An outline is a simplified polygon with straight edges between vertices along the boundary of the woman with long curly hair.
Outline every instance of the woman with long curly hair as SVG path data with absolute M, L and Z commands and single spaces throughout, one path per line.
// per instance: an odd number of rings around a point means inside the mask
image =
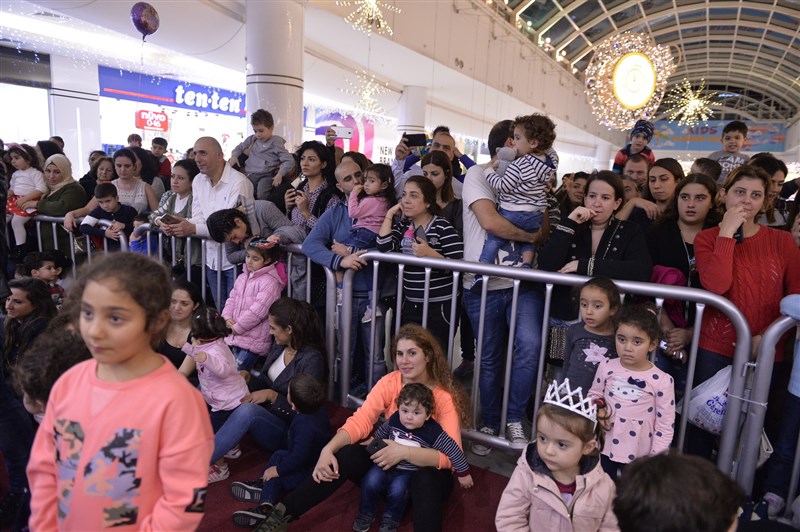
M 462 448 L 460 428 L 468 420 L 468 402 L 465 394 L 455 382 L 440 345 L 431 333 L 417 324 L 405 324 L 398 332 L 392 344 L 392 355 L 396 370 L 383 377 L 368 394 L 364 403 L 346 422 L 322 451 L 311 478 L 306 481 L 273 508 L 262 528 L 268 530 L 282 530 L 289 521 L 298 519 L 306 512 L 329 497 L 348 480 L 359 483 L 373 464 L 388 470 L 404 460 L 418 467 L 411 478 L 409 492 L 412 503 L 414 530 L 441 530 L 444 503 L 453 486 L 453 474 L 449 459 L 437 450 L 404 446 L 390 440 L 384 440 L 386 446 L 370 455 L 366 447 L 358 443 L 369 437 L 375 423 L 382 414 L 388 419 L 397 409 L 396 399 L 405 384 L 420 383 L 432 388 L 435 404 L 433 417 L 450 437 Z

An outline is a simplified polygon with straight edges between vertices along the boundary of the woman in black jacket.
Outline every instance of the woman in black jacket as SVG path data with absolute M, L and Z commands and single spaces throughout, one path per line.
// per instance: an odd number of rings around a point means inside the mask
M 592 276 L 605 276 L 613 279 L 648 282 L 652 267 L 644 234 L 636 224 L 621 221 L 613 217 L 624 200 L 624 189 L 621 177 L 610 171 L 600 171 L 592 175 L 587 182 L 584 205 L 576 208 L 554 228 L 548 241 L 538 255 L 538 265 L 541 270 Z M 554 294 L 551 315 L 560 320 L 567 321 L 576 320 L 578 313 L 577 304 L 568 294 L 568 288 L 559 286 Z

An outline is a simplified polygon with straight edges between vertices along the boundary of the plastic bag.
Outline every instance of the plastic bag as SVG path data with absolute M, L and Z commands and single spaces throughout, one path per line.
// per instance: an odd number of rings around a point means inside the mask
M 691 391 L 688 415 L 688 421 L 694 425 L 713 434 L 717 435 L 721 433 L 728 400 L 728 388 L 730 380 L 732 366 L 727 366 L 718 372 L 711 378 L 697 386 Z M 677 406 L 678 412 L 682 411 L 682 401 Z

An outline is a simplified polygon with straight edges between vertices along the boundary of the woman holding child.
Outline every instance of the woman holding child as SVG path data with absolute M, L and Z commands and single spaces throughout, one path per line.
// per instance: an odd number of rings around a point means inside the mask
M 281 503 L 277 504 L 259 530 L 284 530 L 289 521 L 300 518 L 303 514 L 332 495 L 348 480 L 359 483 L 373 464 L 388 470 L 404 460 L 419 467 L 412 475 L 409 492 L 412 503 L 414 530 L 441 530 L 444 503 L 453 486 L 453 475 L 450 462 L 445 455 L 433 449 L 410 447 L 398 444 L 391 440 L 384 440 L 387 446 L 369 456 L 365 446 L 359 444 L 371 435 L 373 426 L 382 414 L 388 420 L 397 409 L 396 400 L 403 386 L 410 383 L 421 383 L 433 389 L 434 403 L 433 417 L 450 437 L 461 447 L 461 424 L 467 422 L 468 413 L 467 398 L 454 381 L 441 348 L 430 332 L 415 323 L 402 326 L 392 344 L 392 356 L 397 370 L 384 376 L 368 394 L 364 403 L 346 422 L 329 443 L 323 448 L 311 479 L 307 480 Z
M 26 204 L 25 208 L 36 208 L 41 215 L 58 217 L 65 216 L 70 210 L 78 208 L 86 202 L 85 193 L 79 183 L 73 179 L 71 162 L 64 155 L 56 154 L 47 159 L 44 166 L 45 179 L 49 192 L 37 202 L 33 201 Z M 41 226 L 42 250 L 59 249 L 69 256 L 69 234 L 46 223 Z M 56 233 L 54 246 L 54 229 Z

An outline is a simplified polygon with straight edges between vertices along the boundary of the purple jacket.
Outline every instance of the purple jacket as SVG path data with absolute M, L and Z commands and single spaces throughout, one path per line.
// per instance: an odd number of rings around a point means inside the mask
M 242 273 L 236 280 L 233 288 L 225 304 L 222 315 L 226 320 L 230 319 L 234 322 L 233 333 L 225 339 L 228 345 L 239 347 L 260 355 L 266 354 L 271 346 L 272 340 L 269 332 L 268 315 L 269 309 L 273 302 L 280 298 L 281 292 L 286 285 L 286 281 L 278 272 L 275 264 L 268 265 L 254 272 L 249 272 L 245 263 Z
M 203 363 L 197 362 L 197 369 L 201 392 L 212 411 L 223 411 L 232 410 L 241 404 L 241 399 L 249 393 L 247 385 L 242 376 L 238 373 L 235 359 L 229 348 L 220 338 L 209 343 L 195 346 L 187 342 L 181 350 L 193 359 L 202 352 L 206 353 L 207 357 Z

